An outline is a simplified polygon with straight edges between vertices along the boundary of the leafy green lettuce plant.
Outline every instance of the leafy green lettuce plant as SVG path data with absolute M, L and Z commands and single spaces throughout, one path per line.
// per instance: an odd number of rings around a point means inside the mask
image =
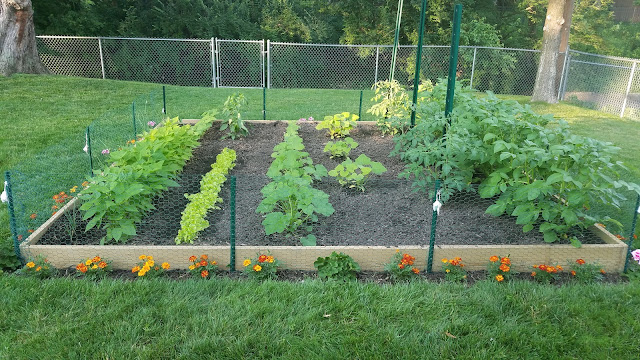
M 343 186 L 350 188 L 355 188 L 364 192 L 365 190 L 365 185 L 371 174 L 380 175 L 388 170 L 379 162 L 372 161 L 370 158 L 363 154 L 362 154 L 354 161 L 348 158 L 338 165 L 332 170 L 328 172 L 329 176 L 335 177 L 338 182 Z
M 209 223 L 205 218 L 209 210 L 220 208 L 216 205 L 223 202 L 219 194 L 229 172 L 235 165 L 236 153 L 233 149 L 224 148 L 221 153 L 216 156 L 216 161 L 212 166 L 212 170 L 202 177 L 200 184 L 200 192 L 195 194 L 184 194 L 189 202 L 182 213 L 181 226 L 175 239 L 176 244 L 185 243 L 193 243 L 199 232 L 209 227 Z
M 332 116 L 325 116 L 324 120 L 319 123 L 316 127 L 317 130 L 327 129 L 329 134 L 332 139 L 337 138 L 341 138 L 349 134 L 350 130 L 354 128 L 359 117 L 355 114 L 351 114 L 348 112 L 341 112 L 343 113 L 336 114 Z
M 343 140 L 332 142 L 331 141 L 327 142 L 323 151 L 324 152 L 329 152 L 331 158 L 344 158 L 349 155 L 350 151 L 358 147 L 358 143 L 350 137 L 348 137 Z

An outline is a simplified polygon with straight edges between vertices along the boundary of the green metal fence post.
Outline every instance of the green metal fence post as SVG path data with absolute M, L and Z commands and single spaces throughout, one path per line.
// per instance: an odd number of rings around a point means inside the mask
M 389 80 L 392 81 L 394 80 L 395 66 L 396 65 L 397 51 L 399 43 L 399 36 L 401 20 L 402 14 L 403 0 L 399 0 L 398 3 L 396 23 L 393 51 L 392 52 L 392 58 L 390 68 Z
M 21 255 L 18 238 L 16 220 L 15 213 L 14 202 L 11 185 L 11 177 L 9 171 L 5 171 L 5 179 L 6 183 L 5 188 L 8 200 L 8 209 L 10 230 L 13 238 L 14 252 L 19 261 L 24 265 L 24 260 Z
M 87 149 L 87 153 L 89 157 L 89 165 L 90 169 L 89 176 L 93 176 L 93 166 L 92 149 L 90 131 L 90 127 L 89 125 L 86 129 L 86 135 Z
M 267 88 L 263 87 L 263 108 L 262 112 L 263 116 L 263 120 L 266 120 L 266 89 Z
M 137 127 L 135 113 L 135 100 L 132 104 L 132 113 L 133 131 L 133 139 L 136 139 L 137 135 Z
M 236 246 L 235 242 L 236 232 L 236 183 L 236 177 L 231 175 L 230 180 L 230 272 L 235 272 L 236 256 Z
M 417 47 L 416 63 L 415 72 L 414 82 L 413 101 L 412 101 L 414 105 L 411 114 L 411 127 L 415 126 L 416 110 L 418 90 L 420 78 L 420 72 L 422 52 L 422 47 L 424 31 L 425 23 L 425 17 L 427 1 L 424 0 L 422 1 L 420 18 L 419 35 Z
M 631 229 L 629 233 L 627 244 L 628 246 L 628 250 L 624 268 L 624 273 L 626 273 L 628 269 L 629 264 L 631 257 L 631 248 L 633 241 L 633 236 L 634 236 L 637 223 L 638 215 L 640 212 L 640 195 L 638 195 L 635 206 Z
M 428 255 L 427 262 L 427 267 L 426 269 L 428 273 L 432 273 L 435 240 L 436 232 L 437 220 L 438 212 L 435 206 L 432 212 L 432 217 L 430 238 Z M 433 198 L 433 202 L 439 201 L 438 193 L 440 188 L 440 180 L 436 180 L 434 190 L 435 190 Z
M 447 91 L 445 109 L 445 117 L 449 116 L 453 108 L 453 104 L 456 78 L 459 48 L 460 31 L 460 27 L 462 11 L 462 4 L 457 4 L 454 9 L 453 23 L 452 28 L 452 35 L 449 62 L 449 70 Z
M 361 115 L 362 111 L 363 93 L 362 89 L 360 92 L 360 93 L 359 107 L 358 118 L 361 122 L 362 120 Z
M 167 114 L 166 107 L 166 90 L 165 86 L 162 87 L 163 99 L 163 105 L 162 112 L 165 116 Z

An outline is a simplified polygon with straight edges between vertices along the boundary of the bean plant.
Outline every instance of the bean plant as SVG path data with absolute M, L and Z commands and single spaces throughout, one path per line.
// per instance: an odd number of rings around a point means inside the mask
M 247 103 L 246 99 L 242 93 L 235 93 L 228 97 L 223 106 L 223 110 L 221 114 L 222 122 L 220 129 L 221 131 L 228 130 L 228 133 L 223 136 L 222 139 L 230 137 L 233 140 L 248 135 L 249 132 L 241 115 L 241 110 Z

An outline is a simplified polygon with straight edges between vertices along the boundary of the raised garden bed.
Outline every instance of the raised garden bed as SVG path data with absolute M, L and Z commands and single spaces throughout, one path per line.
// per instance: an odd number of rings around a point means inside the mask
M 201 234 L 193 245 L 175 245 L 174 239 L 179 229 L 180 214 L 188 202 L 183 194 L 197 192 L 200 178 L 211 168 L 217 154 L 226 146 L 237 151 L 237 165 L 230 174 L 237 177 L 236 208 L 236 268 L 242 268 L 242 260 L 263 251 L 269 251 L 290 269 L 311 270 L 317 257 L 329 255 L 333 251 L 343 252 L 352 256 L 364 270 L 380 270 L 398 248 L 415 256 L 418 267 L 425 267 L 431 230 L 432 202 L 422 193 L 412 193 L 410 181 L 397 178 L 404 165 L 397 159 L 388 156 L 395 143 L 391 137 L 381 137 L 373 123 L 361 121 L 351 135 L 361 145 L 352 152 L 352 159 L 363 153 L 384 165 L 388 171 L 380 176 L 374 176 L 367 184 L 365 192 L 340 187 L 333 178 L 325 178 L 314 185 L 328 194 L 335 211 L 329 218 L 321 216 L 313 231 L 317 239 L 317 247 L 302 247 L 297 238 L 277 234 L 266 236 L 261 222 L 264 217 L 254 211 L 262 199 L 260 189 L 270 181 L 265 174 L 272 160 L 270 156 L 274 146 L 281 141 L 287 124 L 279 121 L 251 121 L 249 137 L 238 140 L 220 140 L 221 134 L 215 126 L 205 134 L 198 149 L 183 171 L 178 188 L 172 188 L 155 202 L 156 209 L 138 226 L 138 234 L 125 245 L 98 245 L 103 234 L 97 230 L 87 233 L 78 230 L 74 239 L 69 239 L 66 228 L 74 203 L 70 203 L 32 234 L 21 246 L 23 253 L 33 256 L 43 254 L 57 267 L 73 266 L 82 259 L 98 254 L 112 260 L 115 268 L 129 269 L 140 254 L 150 254 L 160 260 L 170 262 L 175 269 L 189 266 L 188 257 L 205 253 L 222 264 L 228 264 L 230 252 L 229 241 L 230 195 L 228 182 L 222 190 L 222 209 L 210 212 L 207 219 L 212 225 Z M 606 271 L 619 272 L 623 269 L 627 246 L 598 225 L 588 233 L 580 234 L 582 249 L 560 244 L 545 244 L 537 230 L 527 233 L 509 216 L 494 217 L 483 213 L 491 203 L 471 193 L 455 195 L 444 205 L 438 218 L 434 258 L 434 271 L 441 270 L 437 262 L 441 258 L 462 257 L 469 270 L 483 270 L 491 255 L 510 255 L 515 270 L 528 271 L 534 263 L 565 264 L 579 258 L 601 264 Z M 322 151 L 328 139 L 323 132 L 315 130 L 315 123 L 301 123 L 299 133 L 314 163 L 333 169 L 339 162 Z

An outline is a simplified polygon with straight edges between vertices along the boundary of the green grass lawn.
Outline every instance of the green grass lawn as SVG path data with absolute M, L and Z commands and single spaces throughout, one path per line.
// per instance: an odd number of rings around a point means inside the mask
M 312 279 L 302 283 L 237 281 L 226 279 L 207 281 L 179 281 L 155 280 L 134 282 L 107 280 L 100 283 L 71 279 L 37 280 L 12 277 L 0 278 L 0 296 L 4 301 L 0 318 L 0 359 L 248 359 L 271 358 L 294 359 L 390 359 L 399 358 L 422 359 L 635 359 L 640 345 L 640 286 L 634 284 L 549 286 L 524 281 L 502 284 L 482 281 L 471 286 L 448 283 L 435 284 L 422 282 L 385 286 L 369 283 L 325 283 Z

